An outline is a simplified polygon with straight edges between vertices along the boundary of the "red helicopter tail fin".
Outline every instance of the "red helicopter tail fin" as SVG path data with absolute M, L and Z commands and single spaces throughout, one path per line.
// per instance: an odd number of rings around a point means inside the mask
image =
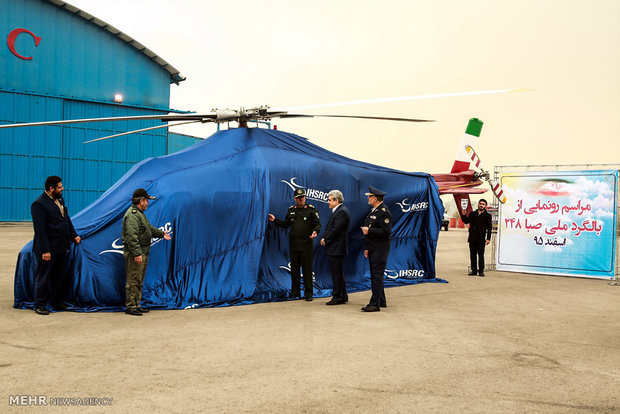
M 465 216 L 469 214 L 472 210 L 471 202 L 470 199 L 469 194 L 460 194 L 454 193 L 453 195 L 458 212 L 461 217 L 463 216 L 463 211 L 465 211 Z
M 467 127 L 456 155 L 451 172 L 456 173 L 468 170 L 470 166 L 471 160 L 466 149 L 467 146 L 473 146 L 480 135 L 483 124 L 483 122 L 476 118 L 471 118 L 468 123 Z

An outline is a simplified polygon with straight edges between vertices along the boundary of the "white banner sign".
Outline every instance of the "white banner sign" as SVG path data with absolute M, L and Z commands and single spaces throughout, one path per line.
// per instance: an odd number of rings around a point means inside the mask
M 618 170 L 608 171 L 558 171 L 507 173 L 501 174 L 500 180 L 508 201 L 500 206 L 498 226 L 497 270 L 601 278 L 613 278 L 615 273 L 616 225 Z

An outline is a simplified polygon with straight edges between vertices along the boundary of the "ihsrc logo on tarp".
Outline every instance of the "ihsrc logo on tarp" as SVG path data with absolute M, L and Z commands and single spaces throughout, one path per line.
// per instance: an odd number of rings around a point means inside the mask
M 112 249 L 102 251 L 98 254 L 100 255 L 104 253 L 116 253 L 123 254 L 123 244 L 121 238 L 116 238 L 111 244 Z M 171 235 L 173 234 L 172 227 L 172 223 L 168 222 L 163 226 L 158 228 Z M 158 243 L 164 239 L 158 238 L 152 238 L 151 243 L 151 247 Z
M 311 188 L 307 188 L 304 186 L 298 184 L 294 181 L 298 178 L 293 176 L 290 180 L 282 180 L 280 181 L 290 187 L 293 191 L 298 188 L 304 188 L 306 192 L 306 198 L 310 200 L 319 201 L 317 202 L 327 203 L 329 191 L 323 191 Z
M 427 210 L 429 205 L 428 201 L 424 201 L 417 203 L 413 204 L 407 203 L 408 198 L 404 198 L 401 202 L 396 202 L 396 204 L 400 206 L 402 212 L 405 213 L 421 211 Z
M 384 273 L 384 277 L 391 279 L 396 279 L 400 278 L 409 279 L 419 279 L 424 277 L 425 271 L 421 269 L 410 269 L 394 270 L 386 269 Z

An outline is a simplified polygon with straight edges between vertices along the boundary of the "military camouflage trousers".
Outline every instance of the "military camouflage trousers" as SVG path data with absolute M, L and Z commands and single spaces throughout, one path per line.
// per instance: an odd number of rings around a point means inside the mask
M 143 261 L 139 264 L 135 263 L 134 258 L 130 253 L 124 252 L 126 276 L 126 306 L 128 310 L 140 308 L 140 304 L 141 300 L 143 283 L 148 262 L 148 255 L 142 255 Z

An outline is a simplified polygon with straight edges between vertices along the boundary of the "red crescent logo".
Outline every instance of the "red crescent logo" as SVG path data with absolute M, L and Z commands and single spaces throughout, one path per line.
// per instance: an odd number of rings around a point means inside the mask
M 15 42 L 18 35 L 22 33 L 26 33 L 31 35 L 35 41 L 35 46 L 38 47 L 40 40 L 41 42 L 41 37 L 37 37 L 37 36 L 27 29 L 21 28 L 17 28 L 10 32 L 7 39 L 7 44 L 11 52 L 16 56 L 21 59 L 26 60 L 32 60 L 32 56 L 28 57 L 23 56 L 18 53 L 15 49 Z

